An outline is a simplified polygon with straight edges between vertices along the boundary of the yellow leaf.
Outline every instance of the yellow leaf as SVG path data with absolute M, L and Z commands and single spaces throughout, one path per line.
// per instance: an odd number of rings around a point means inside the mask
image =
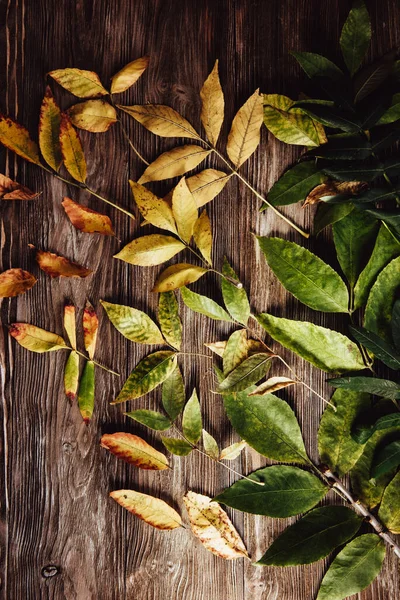
M 62 114 L 60 129 L 60 144 L 65 167 L 72 177 L 83 184 L 85 182 L 87 173 L 85 157 L 80 139 L 69 118 L 66 114 Z
M 200 207 L 209 202 L 219 194 L 225 186 L 232 175 L 213 169 L 206 169 L 186 179 L 186 182 L 195 199 L 197 206 Z
M 146 183 L 152 181 L 158 181 L 171 178 L 182 175 L 198 166 L 211 152 L 197 145 L 185 145 L 173 149 L 162 154 L 152 163 L 148 166 L 139 180 L 139 183 Z
M 135 239 L 129 243 L 117 254 L 113 256 L 128 263 L 140 266 L 151 266 L 158 265 L 168 260 L 186 247 L 180 240 L 170 236 L 155 234 L 150 235 Z
M 21 346 L 31 351 L 39 353 L 67 348 L 66 344 L 62 337 L 33 325 L 25 323 L 14 323 L 10 326 L 9 331 L 12 336 Z
M 37 280 L 32 274 L 19 268 L 14 268 L 5 271 L 0 274 L 0 298 L 10 297 L 14 297 L 27 291 L 33 287 L 36 284 Z
M 212 71 L 204 83 L 200 95 L 202 102 L 201 120 L 205 129 L 208 139 L 213 146 L 217 146 L 216 145 L 224 119 L 224 97 L 219 78 L 218 69 L 218 60 L 217 60 Z
M 247 442 L 243 440 L 239 442 L 233 443 L 233 444 L 227 447 L 222 450 L 219 459 L 222 460 L 233 460 L 239 456 L 243 449 L 247 446 Z
M 129 181 L 135 201 L 144 219 L 155 226 L 172 232 L 173 233 L 177 234 L 177 231 L 171 207 L 162 199 L 153 194 L 152 192 L 140 184 L 131 180 Z
M 86 277 L 92 273 L 92 271 L 71 261 L 66 258 L 47 251 L 38 250 L 36 254 L 36 259 L 40 268 L 52 277 L 77 277 L 82 278 Z
M 154 527 L 161 530 L 172 530 L 182 525 L 181 517 L 175 510 L 162 500 L 154 497 L 131 490 L 118 490 L 110 493 L 111 497 L 122 506 L 138 517 Z
M 259 145 L 260 139 L 260 129 L 263 122 L 263 98 L 259 93 L 258 88 L 239 110 L 234 118 L 228 138 L 227 147 L 227 152 L 230 159 L 236 168 L 240 167 L 253 153 Z
M 67 303 L 64 307 L 64 328 L 66 332 L 72 348 L 76 350 L 76 313 L 75 306 Z
M 106 449 L 119 458 L 142 469 L 149 470 L 164 470 L 168 468 L 169 464 L 167 457 L 158 451 L 141 438 L 133 434 L 122 432 L 118 432 L 113 434 L 107 434 L 103 435 L 100 442 L 102 447 Z
M 84 345 L 90 359 L 93 359 L 97 338 L 99 320 L 93 307 L 89 301 L 87 301 L 85 307 L 83 314 Z
M 0 198 L 3 200 L 32 200 L 38 197 L 42 193 L 40 192 L 36 193 L 31 191 L 30 189 L 12 180 L 8 177 L 0 173 Z
M 158 278 L 151 292 L 163 292 L 173 290 L 183 286 L 185 286 L 196 281 L 206 273 L 208 272 L 208 269 L 184 263 L 181 263 L 172 265 L 163 271 Z
M 187 510 L 192 530 L 194 534 L 200 541 L 207 550 L 220 557 L 230 560 L 244 557 L 249 558 L 244 544 L 225 511 L 220 506 L 217 502 L 212 501 L 209 497 L 189 491 L 184 498 L 184 502 Z
M 172 195 L 172 210 L 177 226 L 180 238 L 189 243 L 192 237 L 194 226 L 198 216 L 197 205 L 187 185 L 184 176 L 174 189 Z
M 224 352 L 227 344 L 227 341 L 216 341 L 218 342 L 210 343 L 205 343 L 204 345 L 217 355 L 221 357 L 223 357 Z
M 0 142 L 7 148 L 26 160 L 35 164 L 40 165 L 39 149 L 36 143 L 30 137 L 28 130 L 24 127 L 11 119 L 0 114 Z
M 67 197 L 64 197 L 62 203 L 65 211 L 73 226 L 83 232 L 90 233 L 98 233 L 104 235 L 114 235 L 111 221 L 109 217 L 84 206 L 83 206 Z
M 97 74 L 91 71 L 74 68 L 67 68 L 52 71 L 48 73 L 57 83 L 79 98 L 88 98 L 108 95 L 108 91 L 103 87 Z
M 249 394 L 249 396 L 263 396 L 274 392 L 279 390 L 296 384 L 297 382 L 289 378 L 285 377 L 272 377 L 267 380 L 258 386 L 254 391 Z
M 53 170 L 58 171 L 63 161 L 59 139 L 61 118 L 61 111 L 52 94 L 50 87 L 47 86 L 45 95 L 41 104 L 39 122 L 39 146 L 44 159 Z
M 131 87 L 140 77 L 147 68 L 149 63 L 149 56 L 144 56 L 131 62 L 125 66 L 117 73 L 112 77 L 111 84 L 111 94 L 122 93 Z
M 149 104 L 143 105 L 126 106 L 118 105 L 119 108 L 131 116 L 140 123 L 147 129 L 158 136 L 165 137 L 171 137 L 199 139 L 199 136 L 190 123 L 172 108 L 164 105 L 156 105 Z
M 71 106 L 67 112 L 74 126 L 94 133 L 106 132 L 110 127 L 112 125 L 117 122 L 117 114 L 115 108 L 105 101 L 96 99 L 94 100 L 90 100 Z
M 205 209 L 199 217 L 195 223 L 193 233 L 195 242 L 202 255 L 207 262 L 211 265 L 212 263 L 211 257 L 212 251 L 212 235 L 211 224 L 208 216 Z

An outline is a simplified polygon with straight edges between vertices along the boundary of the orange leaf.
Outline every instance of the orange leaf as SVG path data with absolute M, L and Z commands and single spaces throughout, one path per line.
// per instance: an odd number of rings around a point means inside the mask
M 0 298 L 7 297 L 13 297 L 23 293 L 32 288 L 38 280 L 33 275 L 26 271 L 19 268 L 12 268 L 0 274 Z
M 95 347 L 97 338 L 98 324 L 98 318 L 95 311 L 93 307 L 89 301 L 87 301 L 83 314 L 83 319 L 84 341 L 85 348 L 88 353 L 90 358 L 92 359 L 94 355 Z
M 10 118 L 0 114 L 0 143 L 26 160 L 35 164 L 40 165 L 39 151 L 36 143 L 30 137 L 28 130 L 24 127 Z
M 98 233 L 104 235 L 114 235 L 114 233 L 111 221 L 109 217 L 84 206 L 83 206 L 67 197 L 64 197 L 62 203 L 65 211 L 73 226 L 85 233 Z
M 113 434 L 106 434 L 101 437 L 101 446 L 106 449 L 119 458 L 142 469 L 149 470 L 164 470 L 168 468 L 169 464 L 166 456 L 154 448 L 141 438 L 133 434 L 122 432 L 118 432 Z
M 58 171 L 63 161 L 60 144 L 59 137 L 61 118 L 61 111 L 52 94 L 50 87 L 47 86 L 45 95 L 40 109 L 39 130 L 39 143 L 40 149 L 45 160 L 53 170 Z
M 110 493 L 111 497 L 122 506 L 138 517 L 154 527 L 161 530 L 170 530 L 182 526 L 181 517 L 176 511 L 165 502 L 158 498 L 131 490 L 118 490 Z
M 38 250 L 36 254 L 36 259 L 40 268 L 52 277 L 77 277 L 82 278 L 86 277 L 92 273 L 92 271 L 59 255 L 46 251 Z M 31 244 L 30 247 L 34 248 Z
M 0 198 L 4 200 L 32 200 L 38 197 L 42 192 L 37 193 L 33 192 L 26 187 L 12 180 L 6 176 L 0 173 Z

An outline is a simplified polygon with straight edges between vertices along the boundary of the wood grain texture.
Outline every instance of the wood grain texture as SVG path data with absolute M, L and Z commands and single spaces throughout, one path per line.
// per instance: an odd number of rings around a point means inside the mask
M 174 459 L 172 472 L 141 472 L 100 449 L 101 433 L 123 430 L 139 434 L 160 449 L 157 437 L 123 417 L 121 407 L 109 405 L 132 368 L 147 350 L 126 340 L 110 325 L 98 301 L 102 299 L 156 311 L 157 296 L 149 292 L 160 268 L 135 268 L 111 257 L 121 247 L 117 239 L 79 233 L 69 222 L 60 203 L 64 195 L 110 215 L 122 244 L 132 239 L 140 225 L 76 188 L 69 187 L 0 149 L 1 171 L 44 194 L 35 203 L 2 202 L 1 268 L 19 267 L 33 271 L 40 281 L 27 295 L 1 302 L 2 408 L 1 449 L 1 590 L 4 600 L 46 599 L 89 600 L 307 600 L 314 598 L 327 561 L 302 568 L 278 569 L 254 567 L 246 561 L 225 562 L 203 550 L 187 529 L 157 532 L 120 508 L 107 496 L 111 490 L 126 487 L 160 496 L 184 513 L 181 498 L 189 488 L 212 496 L 237 478 L 199 455 Z M 258 86 L 265 93 L 287 93 L 295 98 L 305 81 L 289 52 L 293 49 L 315 51 L 338 59 L 338 35 L 350 4 L 347 0 L 202 0 L 86 0 L 63 2 L 56 0 L 0 0 L 0 110 L 21 121 L 36 135 L 39 109 L 45 87 L 45 72 L 68 66 L 96 70 L 105 83 L 126 63 L 147 53 L 152 57 L 149 70 L 123 98 L 125 104 L 166 103 L 182 113 L 196 128 L 200 127 L 199 91 L 216 58 L 220 58 L 220 76 L 226 96 L 226 117 L 220 143 L 223 148 L 234 113 Z M 269 213 L 259 214 L 259 201 L 241 184 L 232 180 L 208 208 L 213 226 L 215 264 L 220 266 L 226 253 L 250 293 L 253 308 L 344 329 L 341 317 L 313 312 L 288 295 L 268 269 L 250 233 L 283 235 L 329 257 L 324 238 L 305 242 Z M 65 356 L 29 354 L 8 337 L 6 325 L 14 321 L 27 321 L 62 334 L 62 306 L 68 298 L 82 311 L 88 297 L 101 316 L 97 359 L 122 373 L 120 380 L 98 369 L 94 419 L 88 428 L 82 423 L 77 406 L 68 404 L 61 388 Z M 127 177 L 137 180 L 144 170 L 115 125 L 107 134 L 81 134 L 88 159 L 89 185 L 132 211 L 133 207 Z M 224 446 L 237 439 L 224 416 L 220 398 L 208 392 L 214 382 L 208 360 L 182 360 L 188 390 L 198 385 L 206 427 Z M 257 189 L 264 193 L 299 152 L 274 140 L 263 128 L 261 147 L 241 170 Z M 369 59 L 399 45 L 400 15 L 396 0 L 368 0 L 374 34 Z M 230 512 L 253 558 L 258 558 L 289 522 Z M 52 280 L 36 268 L 28 243 L 63 255 L 96 271 L 86 280 Z M 316 458 L 316 433 L 323 403 L 297 388 L 283 394 L 297 411 L 311 455 Z M 225 339 L 230 326 L 201 318 L 182 308 L 186 350 L 201 351 L 203 342 Z M 389 552 L 381 576 L 370 588 L 356 597 L 360 600 L 400 600 L 398 562 Z M 150 161 L 177 142 L 155 137 L 126 116 L 123 121 L 140 151 Z M 300 375 L 322 393 L 328 394 L 324 374 L 291 355 L 287 356 Z M 233 465 L 241 472 L 250 472 L 266 462 L 253 451 L 246 451 Z M 221 298 L 217 279 L 209 275 L 192 287 L 217 299 Z M 307 230 L 313 218 L 297 206 L 282 210 Z M 158 389 L 130 406 L 156 409 L 161 400 Z M 65 109 L 75 101 L 71 96 L 52 83 L 56 97 Z M 159 194 L 167 192 L 173 182 L 151 186 Z M 222 168 L 212 157 L 208 166 Z

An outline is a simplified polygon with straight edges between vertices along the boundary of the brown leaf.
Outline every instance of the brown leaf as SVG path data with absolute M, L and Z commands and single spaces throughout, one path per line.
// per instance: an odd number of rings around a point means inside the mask
M 98 327 L 98 318 L 95 311 L 93 307 L 89 301 L 87 301 L 83 314 L 84 345 L 90 359 L 93 359 L 97 339 Z
M 61 111 L 52 94 L 50 87 L 47 86 L 40 110 L 39 127 L 39 146 L 44 159 L 53 170 L 58 171 L 63 161 L 59 139 L 60 133 Z
M 98 233 L 104 235 L 115 235 L 113 229 L 111 221 L 109 217 L 84 206 L 83 206 L 67 197 L 64 197 L 62 203 L 65 211 L 73 226 L 85 233 Z
M 111 84 L 111 94 L 121 93 L 127 90 L 137 81 L 147 68 L 149 63 L 150 57 L 148 56 L 144 56 L 131 62 L 125 66 L 117 73 L 112 77 Z
M 69 117 L 64 113 L 62 115 L 60 129 L 60 143 L 65 167 L 71 176 L 76 180 L 82 183 L 85 182 L 87 174 L 86 162 L 81 142 L 78 135 L 71 122 Z
M 154 448 L 141 438 L 133 434 L 122 432 L 118 432 L 113 434 L 107 434 L 103 435 L 100 442 L 102 447 L 106 449 L 119 458 L 142 469 L 149 470 L 163 470 L 168 469 L 169 463 L 166 456 Z
M 41 192 L 37 193 L 33 192 L 26 187 L 12 180 L 6 176 L 0 173 L 0 198 L 4 200 L 32 200 L 36 198 L 41 195 Z
M 92 273 L 92 271 L 71 261 L 66 258 L 47 251 L 38 250 L 36 253 L 36 259 L 40 268 L 52 277 L 77 277 L 82 278 L 86 277 Z M 34 248 L 31 244 L 30 247 Z
M 205 129 L 208 139 L 213 146 L 216 145 L 224 119 L 224 97 L 219 78 L 218 69 L 218 60 L 217 60 L 212 71 L 206 80 L 201 90 L 200 95 L 202 101 L 201 120 Z
M 338 182 L 330 180 L 320 184 L 313 188 L 306 198 L 303 204 L 303 208 L 308 205 L 316 204 L 329 198 L 342 194 L 353 196 L 358 194 L 369 188 L 368 183 L 364 182 L 351 181 L 349 182 Z
M 172 108 L 164 105 L 157 105 L 147 104 L 143 105 L 126 106 L 118 105 L 119 108 L 131 116 L 140 123 L 147 129 L 158 136 L 165 137 L 171 137 L 199 139 L 199 136 L 190 123 Z
M 93 133 L 99 133 L 106 132 L 113 124 L 117 122 L 117 114 L 115 108 L 105 101 L 98 99 L 88 100 L 84 102 L 76 104 L 70 107 L 67 112 L 74 126 Z
M 162 154 L 153 162 L 148 166 L 137 183 L 141 184 L 153 181 L 159 181 L 176 177 L 182 175 L 198 166 L 209 155 L 211 151 L 203 148 L 197 145 L 187 145 L 177 147 Z
M 20 294 L 24 293 L 30 289 L 36 284 L 37 280 L 33 275 L 26 271 L 19 268 L 13 268 L 1 273 L 0 276 L 0 298 L 9 297 L 14 297 Z
M 138 517 L 154 527 L 161 530 L 171 530 L 183 525 L 179 514 L 163 500 L 131 490 L 118 490 L 110 493 L 111 497 L 122 506 Z
M 254 152 L 258 146 L 260 141 L 260 129 L 263 122 L 263 96 L 259 94 L 258 88 L 239 110 L 234 118 L 228 138 L 227 147 L 227 152 L 230 159 L 236 168 L 240 167 Z
M 0 142 L 9 149 L 26 160 L 35 164 L 40 165 L 39 149 L 36 143 L 30 137 L 28 130 L 24 127 L 10 118 L 0 114 Z

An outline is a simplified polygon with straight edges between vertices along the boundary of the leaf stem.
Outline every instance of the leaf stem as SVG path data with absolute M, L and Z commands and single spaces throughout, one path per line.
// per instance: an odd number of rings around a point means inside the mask
M 211 355 L 203 354 L 205 353 L 187 352 L 177 352 L 177 355 L 181 355 L 194 356 L 203 357 L 208 359 L 212 359 L 213 358 Z
M 134 145 L 130 138 L 128 133 L 123 123 L 121 118 L 121 114 L 113 99 L 111 92 L 109 96 L 111 104 L 115 110 L 117 114 L 117 120 L 119 124 L 124 137 L 133 151 L 136 155 L 144 164 L 148 165 L 150 164 L 140 153 Z
M 121 375 L 120 374 L 112 370 L 93 359 L 91 359 L 83 353 L 75 349 L 71 348 L 70 349 L 76 352 L 79 356 L 83 357 L 86 361 L 90 361 L 100 368 L 110 373 L 119 377 Z

